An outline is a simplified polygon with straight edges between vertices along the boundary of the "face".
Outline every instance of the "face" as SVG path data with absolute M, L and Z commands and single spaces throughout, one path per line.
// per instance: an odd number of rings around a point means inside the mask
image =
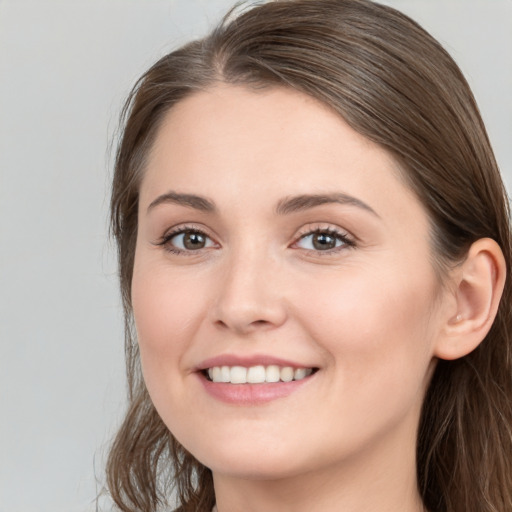
M 412 451 L 423 396 L 432 368 L 435 345 L 442 323 L 442 291 L 432 267 L 428 218 L 421 204 L 399 178 L 397 167 L 390 155 L 352 130 L 340 117 L 312 98 L 280 87 L 258 91 L 224 85 L 190 96 L 169 112 L 155 142 L 140 189 L 139 224 L 132 288 L 132 298 L 144 377 L 153 402 L 166 425 L 187 450 L 215 473 L 262 478 L 276 478 L 350 464 L 377 454 Z

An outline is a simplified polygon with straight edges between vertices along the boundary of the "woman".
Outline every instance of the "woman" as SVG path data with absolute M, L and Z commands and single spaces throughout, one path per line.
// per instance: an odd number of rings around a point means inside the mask
M 112 225 L 119 249 L 121 285 L 126 315 L 129 409 L 111 450 L 108 468 L 109 488 L 122 511 L 152 511 L 164 506 L 175 486 L 179 511 L 386 511 L 507 511 L 512 509 L 512 445 L 510 309 L 510 232 L 507 199 L 478 109 L 461 72 L 440 45 L 411 20 L 391 8 L 364 0 L 284 0 L 267 3 L 227 19 L 211 34 L 162 58 L 139 80 L 126 104 L 124 129 L 117 156 L 112 199 Z

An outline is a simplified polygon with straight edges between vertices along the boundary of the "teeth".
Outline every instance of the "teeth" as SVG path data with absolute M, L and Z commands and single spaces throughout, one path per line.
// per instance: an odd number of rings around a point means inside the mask
M 231 368 L 230 373 L 230 382 L 234 384 L 243 384 L 247 382 L 247 368 L 239 366 L 235 366 Z
M 299 368 L 294 371 L 294 379 L 296 380 L 300 380 L 306 377 L 307 373 L 307 369 L 303 368 Z
M 280 374 L 280 379 L 284 382 L 289 382 L 293 380 L 294 376 L 294 369 L 291 367 L 285 367 L 281 369 Z
M 231 367 L 227 366 L 209 368 L 207 372 L 210 380 L 217 383 L 247 384 L 245 383 L 256 384 L 263 383 L 290 382 L 294 380 L 300 380 L 312 374 L 312 368 L 304 368 L 280 367 L 276 365 L 270 365 L 266 367 L 262 365 L 248 367 L 236 366 Z
M 256 366 L 248 368 L 247 373 L 247 382 L 250 383 L 261 383 L 265 382 L 266 378 L 266 371 L 264 366 Z
M 230 368 L 227 366 L 222 366 L 221 369 L 221 373 L 220 382 L 222 382 L 226 383 L 230 382 L 231 377 L 230 374 Z
M 280 368 L 276 365 L 271 365 L 266 368 L 266 382 L 272 383 L 277 382 L 279 382 L 280 378 Z

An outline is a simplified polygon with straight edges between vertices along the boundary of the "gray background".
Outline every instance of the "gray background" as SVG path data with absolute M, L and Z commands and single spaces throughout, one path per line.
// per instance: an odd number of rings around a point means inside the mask
M 108 146 L 116 127 L 120 103 L 139 74 L 157 58 L 181 42 L 203 33 L 233 1 L 229 0 L 36 0 L 0 0 L 0 512 L 87 512 L 95 510 L 94 497 L 102 486 L 106 447 L 123 410 L 124 387 L 121 312 L 117 289 L 114 251 L 107 239 L 107 217 L 109 170 Z M 459 63 L 473 87 L 506 181 L 512 185 L 512 0 L 390 0 L 386 2 L 410 14 L 441 40 Z M 106 500 L 100 509 L 109 510 Z

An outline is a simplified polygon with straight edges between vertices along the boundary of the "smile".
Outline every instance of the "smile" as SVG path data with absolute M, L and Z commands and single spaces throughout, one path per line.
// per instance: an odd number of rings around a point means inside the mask
M 205 370 L 205 375 L 210 382 L 217 383 L 246 384 L 256 384 L 286 382 L 297 381 L 301 380 L 309 376 L 314 372 L 314 368 L 294 368 L 290 366 L 267 365 L 269 366 L 257 365 L 248 367 L 240 366 L 215 366 Z

